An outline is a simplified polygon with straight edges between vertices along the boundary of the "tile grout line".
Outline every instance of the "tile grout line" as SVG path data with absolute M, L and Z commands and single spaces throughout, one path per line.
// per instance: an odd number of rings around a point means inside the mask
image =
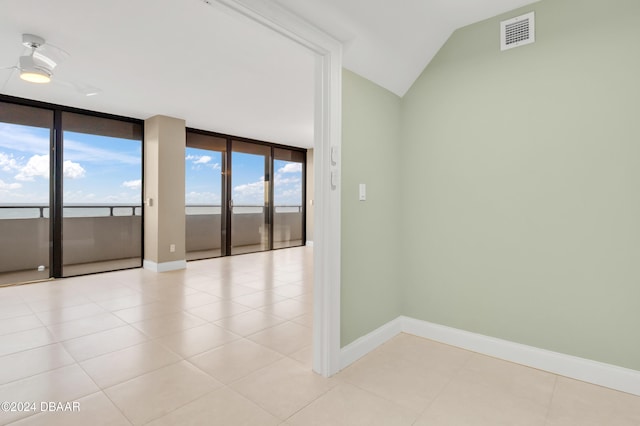
M 220 390 L 228 387 L 223 384 L 223 386 L 219 388 L 214 389 L 198 397 L 179 406 L 173 409 L 168 412 L 152 418 L 142 424 L 146 425 L 163 418 L 186 406 L 206 397 L 207 396 Z M 133 422 L 132 423 L 133 426 Z
M 348 379 L 344 379 L 338 378 L 342 383 L 350 385 L 357 388 L 359 390 L 377 398 L 379 398 L 393 405 L 394 406 L 412 413 L 417 415 L 414 422 L 419 419 L 420 414 L 412 409 L 403 405 L 399 404 L 385 396 L 380 395 L 362 387 L 355 383 L 354 383 Z
M 281 424 L 285 423 L 297 414 L 308 407 L 327 394 L 335 389 L 340 383 L 339 383 L 323 392 L 315 398 L 293 413 L 283 420 L 281 420 Z M 281 419 L 279 417 L 272 413 L 271 414 L 275 417 L 279 419 Z M 269 411 L 265 409 L 267 408 L 262 408 L 266 411 Z
M 548 425 L 550 420 L 549 417 L 555 397 L 557 385 L 559 380 L 559 376 L 554 374 L 554 382 L 553 389 L 550 396 L 545 416 L 545 426 L 547 426 Z
M 472 353 L 469 353 L 463 363 L 456 369 L 447 382 L 442 388 L 429 402 L 416 419 L 413 424 L 415 424 L 434 404 L 440 397 L 451 385 L 456 378 L 457 378 L 470 362 L 473 355 Z

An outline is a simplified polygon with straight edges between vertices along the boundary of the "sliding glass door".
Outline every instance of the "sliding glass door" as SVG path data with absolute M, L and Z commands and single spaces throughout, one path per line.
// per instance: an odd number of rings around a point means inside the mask
M 45 279 L 50 278 L 50 189 L 51 185 L 50 174 L 51 152 L 53 132 L 53 111 L 33 107 L 0 102 L 0 285 L 4 284 Z
M 267 146 L 234 140 L 232 145 L 230 179 L 232 189 L 230 202 L 231 222 L 231 254 L 237 254 L 270 250 L 270 205 L 271 148 Z
M 227 140 L 223 138 L 189 131 L 187 132 L 185 157 L 186 187 L 185 195 L 186 199 L 186 254 L 187 260 L 191 260 L 218 257 L 226 254 L 226 215 L 222 214 L 226 208 L 226 188 L 224 184 L 224 174 L 227 145 Z
M 303 187 L 305 168 L 305 156 L 303 152 L 278 148 L 274 148 L 274 167 L 273 192 L 274 196 L 273 225 L 273 248 L 281 248 L 304 245 L 304 200 L 305 196 Z
M 142 124 L 137 121 L 70 112 L 60 107 L 41 107 L 0 101 L 0 285 L 25 282 L 142 266 Z
M 202 259 L 305 245 L 305 174 L 306 154 L 304 150 L 293 149 L 201 131 L 190 129 L 187 131 L 185 156 L 186 186 L 186 242 L 187 260 Z
M 63 276 L 69 276 L 135 267 L 141 266 L 142 241 L 142 128 L 140 124 L 114 120 L 99 117 L 62 112 L 63 139 L 62 178 L 63 197 L 62 230 Z

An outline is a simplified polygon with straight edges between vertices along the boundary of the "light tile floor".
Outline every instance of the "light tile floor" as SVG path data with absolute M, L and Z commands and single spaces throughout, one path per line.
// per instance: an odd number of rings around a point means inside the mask
M 312 249 L 300 248 L 189 263 L 187 270 L 158 274 L 138 269 L 0 289 L 0 401 L 36 402 L 36 411 L 40 411 L 40 402 L 79 402 L 81 412 L 1 412 L 0 424 L 31 425 L 282 425 L 385 425 L 543 425 L 640 425 L 640 398 L 480 355 L 403 333 L 329 380 L 311 373 L 312 277 Z

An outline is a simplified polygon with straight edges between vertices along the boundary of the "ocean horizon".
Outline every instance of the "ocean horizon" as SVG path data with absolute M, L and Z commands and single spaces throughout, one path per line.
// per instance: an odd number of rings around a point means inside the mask
M 63 212 L 64 217 L 99 217 L 120 216 L 140 216 L 142 213 L 142 204 L 113 203 L 111 204 L 97 203 L 93 204 L 83 203 L 69 203 L 64 205 Z M 49 218 L 50 214 L 48 204 L 42 203 L 0 203 L 0 219 L 20 219 Z M 186 215 L 200 215 L 221 214 L 221 205 L 186 204 Z M 234 214 L 258 214 L 263 212 L 263 206 L 234 206 L 233 210 Z M 301 211 L 301 206 L 276 206 L 276 213 L 297 213 Z

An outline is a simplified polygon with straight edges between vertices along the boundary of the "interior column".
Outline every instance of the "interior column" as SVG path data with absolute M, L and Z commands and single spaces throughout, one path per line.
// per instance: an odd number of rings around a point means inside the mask
M 144 216 L 144 268 L 159 272 L 186 268 L 185 241 L 185 145 L 186 135 L 185 120 L 158 115 L 145 120 L 144 133 L 144 201 L 145 205 Z

